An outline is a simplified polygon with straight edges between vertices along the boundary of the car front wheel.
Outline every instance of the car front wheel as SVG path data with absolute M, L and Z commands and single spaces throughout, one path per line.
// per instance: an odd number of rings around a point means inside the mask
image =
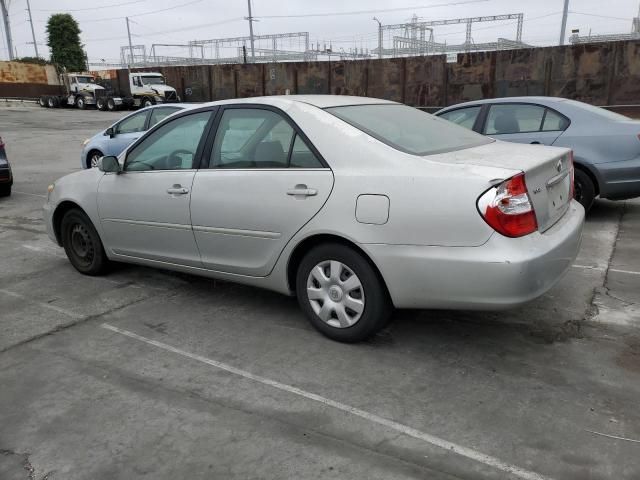
M 99 275 L 105 272 L 109 263 L 100 238 L 90 219 L 85 213 L 78 209 L 72 209 L 65 213 L 61 225 L 62 242 L 67 256 L 72 265 L 82 274 L 94 276 Z
M 299 303 L 313 327 L 331 339 L 343 342 L 358 342 L 372 336 L 386 324 L 391 314 L 392 309 L 388 294 L 381 279 L 373 267 L 361 254 L 346 246 L 339 244 L 325 244 L 316 247 L 307 253 L 301 262 L 296 275 L 296 290 Z
M 102 152 L 96 150 L 92 150 L 87 157 L 87 168 L 97 168 L 99 159 L 103 156 Z

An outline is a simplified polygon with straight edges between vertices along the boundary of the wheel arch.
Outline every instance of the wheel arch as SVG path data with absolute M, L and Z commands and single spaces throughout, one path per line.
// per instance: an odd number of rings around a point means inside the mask
M 58 205 L 55 210 L 53 214 L 53 220 L 52 220 L 55 237 L 58 245 L 62 246 L 62 234 L 61 230 L 62 220 L 67 212 L 73 209 L 77 209 L 81 211 L 90 218 L 82 208 L 78 204 L 74 202 L 69 200 L 65 200 Z
M 104 153 L 98 148 L 91 148 L 91 149 L 87 154 L 85 158 L 85 166 L 86 164 L 87 168 L 91 168 L 90 161 L 91 163 L 91 157 L 94 152 L 101 154 L 101 156 L 104 156 Z
M 582 162 L 579 158 L 574 160 L 574 168 L 579 169 L 585 173 L 590 178 L 593 183 L 595 188 L 595 192 L 596 196 L 600 194 L 601 189 L 600 188 L 600 183 L 598 178 L 594 172 L 588 167 L 586 163 Z
M 352 249 L 361 255 L 370 265 L 376 273 L 385 289 L 389 299 L 393 304 L 393 301 L 385 280 L 380 270 L 369 254 L 354 242 L 344 237 L 338 235 L 326 233 L 318 233 L 305 238 L 296 245 L 289 256 L 286 273 L 287 273 L 287 286 L 291 292 L 296 292 L 296 276 L 298 268 L 303 258 L 310 250 L 319 245 L 329 243 L 337 243 Z

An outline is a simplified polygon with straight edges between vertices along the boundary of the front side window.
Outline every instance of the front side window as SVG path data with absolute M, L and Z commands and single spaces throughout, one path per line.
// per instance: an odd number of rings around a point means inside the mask
M 180 117 L 166 123 L 149 135 L 126 156 L 125 171 L 173 170 L 194 168 L 193 162 L 207 124 L 211 116 L 211 112 L 207 111 Z
M 479 113 L 481 109 L 481 106 L 475 106 L 471 107 L 462 108 L 446 112 L 438 116 L 447 120 L 470 130 L 472 130 Z
M 318 168 L 320 164 L 301 138 L 296 142 L 297 136 L 293 128 L 283 116 L 270 110 L 246 108 L 234 108 L 225 110 L 220 121 L 212 151 L 210 165 L 215 168 L 286 168 L 290 167 L 305 168 Z
M 79 77 L 76 77 L 76 79 L 77 83 L 84 84 L 89 84 L 87 83 L 93 84 L 96 82 L 95 81 L 94 77 L 88 76 L 83 76 Z
M 151 112 L 150 120 L 148 128 L 150 128 L 155 125 L 168 116 L 181 109 L 180 108 L 170 107 L 157 107 L 159 108 L 154 108 Z
M 422 111 L 405 105 L 391 104 L 376 104 L 360 105 L 326 108 L 328 112 L 386 144 L 396 149 L 407 153 L 421 156 L 469 148 L 490 143 L 494 141 L 474 132 Z
M 491 106 L 487 118 L 485 133 L 489 135 L 509 134 L 531 132 L 536 132 L 540 131 L 541 125 L 545 110 L 545 108 L 537 105 L 517 104 L 500 104 Z
M 147 111 L 143 111 L 132 115 L 126 118 L 119 123 L 116 128 L 116 133 L 121 134 L 140 132 L 144 131 L 145 124 L 148 113 Z

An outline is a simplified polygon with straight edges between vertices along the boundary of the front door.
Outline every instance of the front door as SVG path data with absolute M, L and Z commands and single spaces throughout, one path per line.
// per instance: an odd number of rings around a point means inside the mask
M 269 274 L 283 249 L 296 232 L 318 212 L 327 199 L 333 184 L 333 174 L 319 157 L 304 134 L 278 110 L 258 107 L 245 107 L 229 106 L 224 109 L 211 150 L 209 168 L 199 170 L 195 175 L 191 205 L 192 225 L 204 267 L 214 270 L 253 276 L 265 276 Z
M 106 238 L 105 244 L 116 254 L 190 266 L 202 266 L 191 226 L 189 207 L 193 182 L 202 147 L 204 134 L 212 116 L 212 111 L 203 111 L 180 116 L 166 123 L 150 133 L 127 153 L 122 174 L 105 174 L 98 187 L 98 206 L 101 222 Z
M 113 126 L 114 133 L 108 144 L 108 151 L 104 154 L 117 156 L 126 148 L 141 136 L 144 132 L 149 111 L 145 110 L 133 114 L 125 118 Z

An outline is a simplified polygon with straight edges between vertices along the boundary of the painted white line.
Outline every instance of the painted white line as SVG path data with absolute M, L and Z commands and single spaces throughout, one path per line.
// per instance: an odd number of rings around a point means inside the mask
M 614 439 L 620 440 L 637 443 L 640 443 L 640 440 L 633 439 L 619 436 L 611 435 L 594 431 L 589 430 L 585 430 L 588 432 L 596 435 Z
M 391 429 L 448 451 L 478 462 L 488 466 L 526 480 L 548 480 L 548 478 L 540 474 L 526 470 L 493 457 L 474 450 L 448 441 L 416 429 L 334 400 L 300 389 L 296 387 L 263 377 L 227 364 L 179 349 L 166 344 L 105 323 L 100 327 L 176 354 L 214 367 L 253 381 L 302 397 L 356 416 Z
M 12 193 L 16 193 L 24 195 L 33 196 L 42 198 L 46 198 L 46 195 L 36 194 L 24 192 L 13 190 Z
M 636 271 L 625 270 L 619 269 L 615 269 L 611 268 L 610 267 L 609 272 L 613 272 L 626 274 L 635 275 L 640 275 L 640 272 Z
M 23 299 L 28 303 L 34 304 L 46 309 L 54 311 L 65 315 L 75 319 L 81 319 L 85 318 L 85 316 L 63 308 L 47 303 L 34 300 L 27 296 L 13 292 L 4 289 L 0 289 L 0 293 L 17 298 Z
M 584 265 L 579 265 L 575 264 L 571 266 L 574 268 L 577 268 L 591 270 L 595 270 L 602 271 L 606 269 L 603 267 L 594 266 Z

